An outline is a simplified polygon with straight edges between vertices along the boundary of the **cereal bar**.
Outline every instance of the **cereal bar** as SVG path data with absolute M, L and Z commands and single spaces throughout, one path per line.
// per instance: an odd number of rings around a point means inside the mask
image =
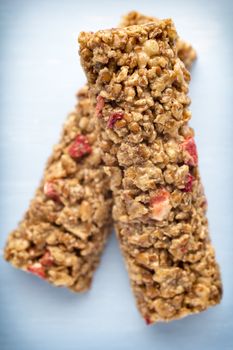
M 98 127 L 95 122 L 94 114 L 88 96 L 88 90 L 86 86 L 78 94 L 78 104 L 76 110 L 70 114 L 64 126 L 60 142 L 56 145 L 45 170 L 42 182 L 23 220 L 17 229 L 10 234 L 5 250 L 5 259 L 16 267 L 32 273 L 48 281 L 56 286 L 65 286 L 77 292 L 85 291 L 90 286 L 93 274 L 99 261 L 108 234 L 111 228 L 111 212 L 112 200 L 108 180 L 101 165 L 100 149 L 97 144 Z
M 113 216 L 118 237 L 128 270 L 132 287 L 141 313 L 148 324 L 160 321 L 167 321 L 180 318 L 193 313 L 197 313 L 220 302 L 222 290 L 219 270 L 209 236 L 206 214 L 206 201 L 199 174 L 197 149 L 195 144 L 193 131 L 188 124 L 191 114 L 188 108 L 190 100 L 187 95 L 190 76 L 184 65 L 177 56 L 177 33 L 170 19 L 119 29 L 103 30 L 93 33 L 81 33 L 79 37 L 81 62 L 86 73 L 90 89 L 90 94 L 96 109 L 96 119 L 101 127 L 100 144 L 106 172 L 110 178 L 110 186 L 114 196 Z
M 185 65 L 187 69 L 190 69 L 194 61 L 196 60 L 197 56 L 196 52 L 190 44 L 178 38 L 177 41 L 177 53 L 178 57 L 182 60 Z M 124 16 L 121 23 L 121 27 L 125 27 L 134 25 L 138 25 L 145 24 L 149 22 L 156 22 L 157 18 L 152 17 L 143 15 L 135 11 L 133 11 Z

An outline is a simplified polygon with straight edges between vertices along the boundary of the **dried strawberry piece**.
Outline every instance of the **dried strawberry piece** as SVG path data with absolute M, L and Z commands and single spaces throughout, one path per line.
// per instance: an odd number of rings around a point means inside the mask
M 41 263 L 38 262 L 33 264 L 27 267 L 28 271 L 44 279 L 46 278 L 46 276 L 44 268 Z
M 186 179 L 186 181 L 185 186 L 183 190 L 183 192 L 191 192 L 192 190 L 193 184 L 194 178 L 195 180 L 194 176 L 192 176 L 189 172 Z
M 144 318 L 147 325 L 149 325 L 153 323 L 153 321 L 151 321 L 149 317 L 146 317 Z
M 109 121 L 108 119 L 107 127 L 112 129 L 117 120 L 121 120 L 123 118 L 124 114 L 121 112 L 115 112 L 111 114 L 110 113 Z
M 46 251 L 44 255 L 41 257 L 40 262 L 44 267 L 48 267 L 52 266 L 54 261 L 52 257 L 50 252 L 48 251 Z
M 73 142 L 68 150 L 68 152 L 71 157 L 76 159 L 79 158 L 83 157 L 83 156 L 91 153 L 92 149 L 86 136 L 82 135 L 77 135 L 74 142 Z
M 97 97 L 97 101 L 95 111 L 97 117 L 101 117 L 102 115 L 102 109 L 103 109 L 105 104 L 105 100 L 102 96 L 98 95 Z
M 170 194 L 165 188 L 158 190 L 156 194 L 150 199 L 151 215 L 152 218 L 156 220 L 161 221 L 165 219 L 168 215 L 170 211 L 171 207 L 169 199 L 170 195 Z
M 182 144 L 182 148 L 185 152 L 186 159 L 185 160 L 185 164 L 192 166 L 197 166 L 198 162 L 198 159 L 197 148 L 194 140 L 193 137 L 188 137 Z
M 182 246 L 181 245 L 180 250 L 182 254 L 186 254 L 188 250 L 187 246 Z
M 55 188 L 54 183 L 51 181 L 47 181 L 49 182 L 45 182 L 44 187 L 44 194 L 49 198 L 54 200 L 55 201 L 60 201 L 58 193 Z

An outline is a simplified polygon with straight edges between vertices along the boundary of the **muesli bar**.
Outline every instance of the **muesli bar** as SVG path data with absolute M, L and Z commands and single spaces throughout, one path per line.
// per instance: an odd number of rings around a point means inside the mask
M 182 60 L 185 65 L 187 69 L 190 69 L 194 61 L 196 60 L 197 56 L 196 52 L 193 48 L 189 43 L 184 41 L 178 37 L 177 42 L 177 53 L 178 57 Z M 125 27 L 134 25 L 138 25 L 145 24 L 149 22 L 155 22 L 159 19 L 150 16 L 146 16 L 139 13 L 135 11 L 132 11 L 123 17 L 121 24 L 121 27 Z
M 81 33 L 79 37 L 81 62 L 86 73 L 98 121 L 101 128 L 100 143 L 106 172 L 111 180 L 110 184 L 114 199 L 113 216 L 118 237 L 125 260 L 132 286 L 140 312 L 148 324 L 160 321 L 167 321 L 180 318 L 193 313 L 197 313 L 220 302 L 222 290 L 219 270 L 209 236 L 206 214 L 206 201 L 199 175 L 197 151 L 193 131 L 188 125 L 191 114 L 189 110 L 188 84 L 190 76 L 184 65 L 177 56 L 176 40 L 178 35 L 170 19 L 142 25 L 132 26 L 122 29 L 101 30 L 95 33 Z
M 108 179 L 104 172 L 100 155 L 100 150 L 97 145 L 98 127 L 95 122 L 94 114 L 89 100 L 87 86 L 78 93 L 78 104 L 76 110 L 68 116 L 62 134 L 60 142 L 56 145 L 46 167 L 43 179 L 29 208 L 24 218 L 17 229 L 10 234 L 5 250 L 5 259 L 15 266 L 38 276 L 57 286 L 65 286 L 76 292 L 82 292 L 89 288 L 95 270 L 98 264 L 106 239 L 111 228 L 111 210 L 112 202 Z

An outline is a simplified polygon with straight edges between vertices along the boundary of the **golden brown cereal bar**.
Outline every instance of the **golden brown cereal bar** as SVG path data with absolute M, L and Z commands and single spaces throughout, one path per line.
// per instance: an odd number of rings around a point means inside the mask
M 10 234 L 5 250 L 5 259 L 12 263 L 15 267 L 28 271 L 45 279 L 56 286 L 65 286 L 77 292 L 85 291 L 90 286 L 93 274 L 98 264 L 108 234 L 111 228 L 111 208 L 112 202 L 108 180 L 103 169 L 99 149 L 97 143 L 98 127 L 95 122 L 94 115 L 87 92 L 87 86 L 78 93 L 78 104 L 76 110 L 68 116 L 62 134 L 61 140 L 55 147 L 44 173 L 44 177 L 28 210 L 25 217 L 17 229 Z
M 190 69 L 194 61 L 196 60 L 197 56 L 196 52 L 190 44 L 178 38 L 177 41 L 177 53 L 178 57 L 182 60 L 185 65 L 187 69 Z M 133 11 L 124 16 L 121 23 L 121 27 L 125 27 L 134 25 L 138 25 L 145 24 L 149 22 L 155 22 L 159 19 L 152 17 L 143 15 L 135 11 Z
M 222 290 L 219 270 L 209 236 L 206 215 L 206 202 L 199 174 L 197 152 L 192 129 L 187 125 L 192 113 L 187 109 L 191 101 L 187 95 L 190 75 L 178 57 L 176 48 L 177 34 L 172 21 L 168 19 L 143 25 L 132 26 L 122 29 L 102 30 L 95 33 L 81 33 L 79 37 L 81 61 L 87 76 L 92 99 L 96 107 L 97 120 L 101 128 L 100 143 L 106 172 L 110 178 L 110 184 L 114 199 L 113 215 L 117 233 L 139 309 L 147 323 L 177 319 L 193 313 L 197 313 L 220 302 Z

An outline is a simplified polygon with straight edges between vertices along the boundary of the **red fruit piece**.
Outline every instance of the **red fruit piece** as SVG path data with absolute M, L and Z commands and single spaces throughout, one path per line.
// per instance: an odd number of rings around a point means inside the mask
M 186 179 L 186 183 L 185 186 L 183 190 L 183 192 L 191 192 L 192 190 L 193 184 L 194 178 L 195 180 L 194 176 L 192 176 L 189 172 Z
M 182 144 L 182 148 L 185 152 L 185 164 L 192 166 L 197 166 L 198 162 L 198 159 L 197 148 L 194 140 L 193 137 L 188 137 Z
M 53 265 L 53 261 L 54 261 L 52 257 L 50 252 L 48 251 L 46 251 L 44 255 L 41 257 L 40 262 L 44 267 L 49 267 Z
M 38 262 L 33 264 L 27 267 L 28 271 L 44 279 L 45 277 L 46 279 L 46 276 L 44 268 L 41 263 Z
M 169 200 L 170 194 L 166 189 L 159 189 L 156 194 L 152 197 L 150 201 L 151 213 L 151 217 L 156 220 L 161 221 L 165 219 L 168 215 L 170 211 L 171 207 Z
M 102 109 L 103 109 L 105 104 L 105 100 L 102 96 L 98 95 L 97 97 L 97 101 L 95 111 L 97 117 L 101 117 L 102 115 Z
M 110 115 L 109 119 L 107 123 L 107 127 L 112 129 L 117 120 L 121 120 L 123 118 L 124 114 L 121 112 L 115 112 L 111 114 Z
M 181 246 L 180 249 L 180 250 L 182 254 L 186 254 L 188 250 L 189 249 L 185 246 Z
M 144 318 L 147 325 L 149 325 L 153 323 L 150 319 L 149 317 L 146 317 Z
M 83 156 L 91 153 L 92 149 L 86 136 L 82 135 L 78 135 L 75 140 L 71 145 L 68 150 L 68 152 L 71 157 L 76 159 L 79 158 L 83 157 Z
M 44 194 L 49 198 L 54 200 L 55 201 L 60 201 L 59 196 L 54 186 L 54 183 L 50 181 L 46 182 L 45 181 L 44 188 Z

